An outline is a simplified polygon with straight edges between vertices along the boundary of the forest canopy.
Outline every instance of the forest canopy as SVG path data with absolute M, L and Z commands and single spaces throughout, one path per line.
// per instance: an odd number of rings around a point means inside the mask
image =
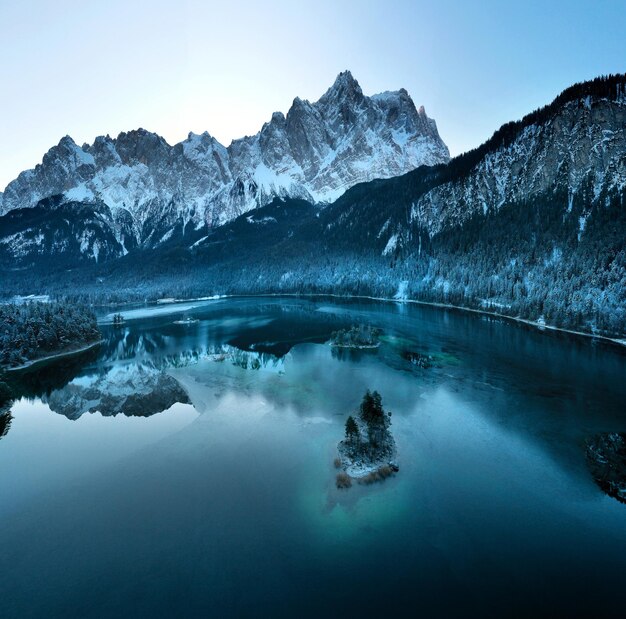
M 52 302 L 48 303 L 33 302 L 25 304 L 0 304 L 0 366 L 15 367 L 32 360 L 56 353 L 72 350 L 99 341 L 100 335 L 94 313 L 86 306 L 64 302 Z

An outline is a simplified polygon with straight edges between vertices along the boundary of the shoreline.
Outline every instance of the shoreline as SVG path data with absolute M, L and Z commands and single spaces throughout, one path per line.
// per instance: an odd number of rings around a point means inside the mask
M 92 349 L 102 344 L 103 339 L 100 339 L 94 342 L 77 349 L 69 350 L 42 357 L 36 359 L 30 360 L 19 366 L 4 368 L 4 372 L 15 372 L 31 368 L 37 364 L 56 359 L 73 356 Z
M 347 300 L 354 299 L 360 299 L 391 303 L 402 303 L 419 305 L 444 309 L 449 309 L 497 318 L 532 327 L 539 331 L 549 331 L 598 340 L 621 347 L 626 347 L 626 339 L 615 338 L 608 336 L 569 329 L 522 318 L 485 310 L 437 302 L 422 301 L 414 299 L 401 299 L 363 295 L 344 295 L 333 293 L 261 293 L 251 294 L 236 294 L 216 295 L 212 297 L 201 297 L 185 299 L 177 299 L 170 304 L 197 301 L 203 301 L 236 298 L 290 297 L 307 298 L 320 298 L 327 297 Z

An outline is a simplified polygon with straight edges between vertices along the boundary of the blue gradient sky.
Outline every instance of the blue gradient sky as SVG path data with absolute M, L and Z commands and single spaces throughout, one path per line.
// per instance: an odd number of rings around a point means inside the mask
M 333 81 L 338 72 L 349 67 L 367 94 L 404 87 L 437 121 L 441 135 L 454 155 L 480 144 L 503 122 L 517 118 L 550 100 L 569 84 L 605 73 L 626 71 L 626 1 L 533 1 L 519 2 L 431 0 L 369 0 L 232 2 L 164 1 L 30 1 L 0 3 L 0 190 L 22 170 L 40 162 L 44 152 L 67 133 L 79 143 L 140 126 L 162 134 L 171 144 L 185 138 L 188 131 L 208 131 L 222 142 L 256 132 L 275 110 L 286 112 L 295 96 L 316 100 Z

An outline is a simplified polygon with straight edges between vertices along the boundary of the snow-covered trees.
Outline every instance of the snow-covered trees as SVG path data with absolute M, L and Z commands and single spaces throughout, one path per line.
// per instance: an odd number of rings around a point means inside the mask
M 345 428 L 345 432 L 346 440 L 351 443 L 358 443 L 360 440 L 360 432 L 357 424 L 353 416 L 349 416 L 346 421 Z
M 16 366 L 33 359 L 53 353 L 78 347 L 98 340 L 100 336 L 95 316 L 88 308 L 80 305 L 63 302 L 41 303 L 35 302 L 21 305 L 15 304 L 0 304 L 0 366 Z

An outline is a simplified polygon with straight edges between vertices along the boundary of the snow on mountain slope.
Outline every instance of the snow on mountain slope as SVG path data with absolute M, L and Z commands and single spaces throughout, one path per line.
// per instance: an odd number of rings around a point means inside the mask
M 227 148 L 205 132 L 200 135 L 191 133 L 184 142 L 171 146 L 160 136 L 142 129 L 121 134 L 115 139 L 99 136 L 93 144 L 80 147 L 67 135 L 44 155 L 42 163 L 33 170 L 22 172 L 0 195 L 0 215 L 15 209 L 32 207 L 45 198 L 61 194 L 65 201 L 104 204 L 111 212 L 111 228 L 116 229 L 130 221 L 135 245 L 154 246 L 177 226 L 198 228 L 222 224 L 249 210 L 268 203 L 275 197 L 295 197 L 317 202 L 331 202 L 356 183 L 399 175 L 424 164 L 431 165 L 448 161 L 450 153 L 438 134 L 435 122 L 426 116 L 423 108 L 417 109 L 405 89 L 367 97 L 349 71 L 339 75 L 331 88 L 314 104 L 296 97 L 287 115 L 275 112 L 258 134 L 233 141 Z
M 510 144 L 487 153 L 469 173 L 435 187 L 418 198 L 412 205 L 412 221 L 433 235 L 448 227 L 462 223 L 476 213 L 494 212 L 506 204 L 521 203 L 538 195 L 559 190 L 567 192 L 569 211 L 574 200 L 581 200 L 587 213 L 611 194 L 626 189 L 626 95 L 621 95 L 613 99 L 585 97 L 569 101 L 547 121 L 533 123 L 525 127 Z

